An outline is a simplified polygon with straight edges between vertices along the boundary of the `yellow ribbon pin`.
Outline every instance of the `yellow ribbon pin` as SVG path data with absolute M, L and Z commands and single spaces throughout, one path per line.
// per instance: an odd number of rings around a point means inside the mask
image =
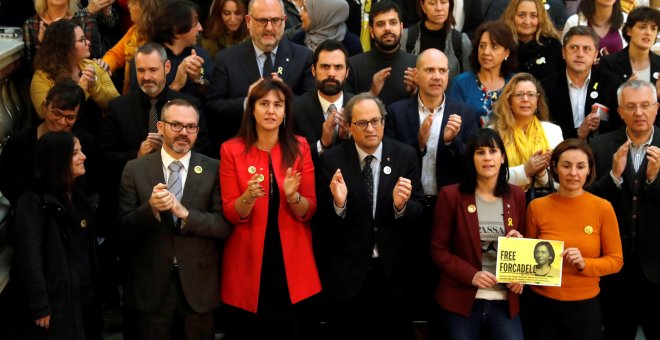
M 597 88 L 599 84 L 600 83 L 596 82 L 593 87 L 594 90 L 597 90 Z
M 508 224 L 508 226 L 513 226 L 513 222 L 512 218 L 508 218 L 507 222 Z

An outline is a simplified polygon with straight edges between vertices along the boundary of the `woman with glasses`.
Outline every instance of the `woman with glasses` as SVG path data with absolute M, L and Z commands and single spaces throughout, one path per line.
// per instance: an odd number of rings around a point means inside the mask
M 656 85 L 660 72 L 660 57 L 651 50 L 656 41 L 656 39 L 660 25 L 660 11 L 654 8 L 648 7 L 637 7 L 629 13 L 626 22 L 623 27 L 623 36 L 628 43 L 628 46 L 616 53 L 601 58 L 600 63 L 600 69 L 608 71 L 622 76 L 626 79 L 638 79 L 648 81 Z
M 225 245 L 222 268 L 221 298 L 226 307 L 227 339 L 302 339 L 313 338 L 306 330 L 310 325 L 311 315 L 307 309 L 311 297 L 320 292 L 321 287 L 312 249 L 310 221 L 316 210 L 314 168 L 309 147 L 305 139 L 293 135 L 292 90 L 279 79 L 263 79 L 250 91 L 238 135 L 221 146 L 220 180 L 224 215 L 235 226 Z
M 490 125 L 503 139 L 509 164 L 509 183 L 526 188 L 533 184 L 538 185 L 545 185 L 548 181 L 548 174 L 546 170 L 549 165 L 551 150 L 563 140 L 562 133 L 560 127 L 548 121 L 549 113 L 542 87 L 538 81 L 530 73 L 519 73 L 512 78 L 502 92 L 502 96 L 495 106 L 492 124 Z
M 601 340 L 603 327 L 599 297 L 599 285 L 600 277 L 618 272 L 623 266 L 622 245 L 616 216 L 613 207 L 608 201 L 585 191 L 585 187 L 589 186 L 596 177 L 594 156 L 591 149 L 584 141 L 572 138 L 562 142 L 552 152 L 550 169 L 552 177 L 559 185 L 557 193 L 533 200 L 528 206 L 524 237 L 564 241 L 564 251 L 557 255 L 556 261 L 563 261 L 561 287 L 531 286 L 530 293 L 523 301 L 526 338 L 540 340 L 560 339 L 575 340 Z
M 508 170 L 506 150 L 501 138 L 492 129 L 481 129 L 469 140 L 464 158 L 466 170 L 460 183 L 447 186 L 441 189 L 436 207 L 431 242 L 431 256 L 440 269 L 440 277 L 435 296 L 440 307 L 440 328 L 446 330 L 448 339 L 502 339 L 523 340 L 518 297 L 523 292 L 523 285 L 519 283 L 502 284 L 496 281 L 497 246 L 499 237 L 522 237 L 520 231 L 524 228 L 526 203 L 524 193 L 520 188 L 507 182 Z M 474 241 L 479 242 L 477 248 Z
M 19 280 L 22 302 L 16 309 L 20 321 L 12 325 L 14 330 L 21 334 L 16 339 L 102 339 L 102 311 L 98 293 L 99 279 L 96 260 L 95 213 L 98 202 L 98 197 L 83 190 L 79 179 L 86 173 L 85 163 L 86 157 L 81 148 L 79 140 L 67 131 L 46 133 L 36 144 L 34 178 L 28 191 L 22 194 L 16 207 L 15 224 L 16 239 L 15 270 L 18 275 L 11 278 Z
M 517 65 L 516 47 L 510 28 L 501 22 L 488 21 L 480 25 L 475 34 L 470 60 L 472 70 L 463 73 L 452 80 L 447 92 L 449 96 L 464 102 L 478 110 L 481 116 L 481 125 L 486 126 L 492 117 L 493 106 L 498 101 L 504 87 L 510 79 Z
M 308 47 L 313 52 L 319 44 L 326 40 L 330 39 L 338 41 L 342 43 L 348 52 L 349 57 L 363 52 L 359 37 L 347 30 L 345 22 L 349 15 L 349 4 L 344 0 L 306 0 L 300 10 L 301 24 L 301 30 L 294 34 L 291 41 Z
M 30 95 L 35 109 L 40 118 L 44 118 L 43 103 L 49 90 L 60 77 L 70 78 L 84 90 L 86 98 L 90 98 L 102 109 L 107 108 L 108 102 L 119 95 L 108 73 L 92 60 L 88 59 L 90 55 L 90 45 L 81 27 L 68 20 L 60 20 L 50 25 L 46 33 L 34 61 L 35 72 L 33 76 L 30 88 Z
M 544 0 L 516 0 L 510 2 L 502 16 L 501 20 L 511 28 L 514 40 L 517 44 L 518 68 L 521 72 L 531 73 L 535 78 L 541 80 L 556 73 L 564 73 L 565 69 L 561 49 L 560 35 L 550 19 L 544 7 Z

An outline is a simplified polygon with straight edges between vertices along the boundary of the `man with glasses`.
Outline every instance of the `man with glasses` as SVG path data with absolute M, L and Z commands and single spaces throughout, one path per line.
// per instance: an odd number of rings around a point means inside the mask
M 419 227 L 418 220 L 421 215 L 423 194 L 419 177 L 419 166 L 415 150 L 409 146 L 391 139 L 383 138 L 386 111 L 381 101 L 371 93 L 363 93 L 353 97 L 344 108 L 343 117 L 353 138 L 324 152 L 321 156 L 318 196 L 319 221 L 318 230 L 319 247 L 318 263 L 323 286 L 330 301 L 329 324 L 332 339 L 410 339 L 412 334 L 412 323 L 408 316 L 404 298 L 405 260 L 408 239 L 412 230 Z
M 126 270 L 124 292 L 126 337 L 132 339 L 213 339 L 213 311 L 219 304 L 219 253 L 216 247 L 216 239 L 224 238 L 230 233 L 230 225 L 222 218 L 218 169 L 219 161 L 191 151 L 195 143 L 199 129 L 199 113 L 195 107 L 183 99 L 174 99 L 163 106 L 161 119 L 157 122 L 158 133 L 162 136 L 162 147 L 155 152 L 127 163 L 122 176 L 119 199 L 119 229 L 122 240 Z
M 600 38 L 589 26 L 577 26 L 570 29 L 563 38 L 562 54 L 566 64 L 566 71 L 552 75 L 542 81 L 542 85 L 545 90 L 551 118 L 555 122 L 561 127 L 563 138 L 575 138 L 586 139 L 595 134 L 613 131 L 622 125 L 621 119 L 616 113 L 616 89 L 624 81 L 620 76 L 593 68 L 598 58 L 598 46 Z
M 211 138 L 218 148 L 221 143 L 232 137 L 237 133 L 244 110 L 245 101 L 249 91 L 261 77 L 277 77 L 282 79 L 298 96 L 315 88 L 314 79 L 311 74 L 312 54 L 306 47 L 294 44 L 283 38 L 286 17 L 282 0 L 251 0 L 248 7 L 248 13 L 245 18 L 251 39 L 243 43 L 226 49 L 217 54 L 215 67 L 207 95 L 206 116 L 209 120 Z
M 618 112 L 625 123 L 624 127 L 610 133 L 594 137 L 590 142 L 595 157 L 597 180 L 589 190 L 595 194 L 608 200 L 612 205 L 617 215 L 624 254 L 624 267 L 619 273 L 602 277 L 600 298 L 602 307 L 604 330 L 604 339 L 634 340 L 639 325 L 642 329 L 647 340 L 660 338 L 660 326 L 657 319 L 657 304 L 660 299 L 660 253 L 657 249 L 660 239 L 660 181 L 657 177 L 660 166 L 660 134 L 655 134 L 654 123 L 659 105 L 655 85 L 643 80 L 630 80 L 617 89 Z

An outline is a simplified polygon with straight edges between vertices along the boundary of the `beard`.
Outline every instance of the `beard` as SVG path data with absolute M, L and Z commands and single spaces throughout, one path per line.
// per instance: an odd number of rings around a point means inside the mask
M 316 85 L 318 90 L 323 94 L 331 96 L 340 93 L 343 89 L 346 80 L 340 81 L 336 79 L 330 78 L 322 80 L 316 80 Z
M 379 38 L 375 39 L 374 40 L 375 45 L 381 50 L 386 52 L 390 52 L 399 48 L 400 44 L 401 36 L 397 36 L 393 33 L 387 33 L 385 34 Z M 390 34 L 395 36 L 396 37 L 392 43 L 385 43 L 383 39 L 385 35 L 390 35 Z

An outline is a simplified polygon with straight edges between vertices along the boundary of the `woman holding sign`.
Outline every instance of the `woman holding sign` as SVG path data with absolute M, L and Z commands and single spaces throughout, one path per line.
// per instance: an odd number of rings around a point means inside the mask
M 564 242 L 564 250 L 557 259 L 563 258 L 562 287 L 532 286 L 529 299 L 525 300 L 524 309 L 526 337 L 533 339 L 602 339 L 602 324 L 600 306 L 598 299 L 599 290 L 599 277 L 618 272 L 623 266 L 622 249 L 617 220 L 613 208 L 609 202 L 583 190 L 596 178 L 593 154 L 589 146 L 583 141 L 576 139 L 568 139 L 559 144 L 554 150 L 551 156 L 551 174 L 559 186 L 558 192 L 535 200 L 529 204 L 525 233 L 526 237 L 553 240 L 560 240 Z
M 465 155 L 466 171 L 461 183 L 444 187 L 437 198 L 444 203 L 436 205 L 434 224 L 432 232 L 431 256 L 442 272 L 436 292 L 436 299 L 440 307 L 440 321 L 449 339 L 481 339 L 483 332 L 489 334 L 489 339 L 523 339 L 522 330 L 518 310 L 518 296 L 524 287 L 520 283 L 498 284 L 495 276 L 498 236 L 522 237 L 519 231 L 523 228 L 526 202 L 524 193 L 520 188 L 507 182 L 508 172 L 507 158 L 503 141 L 493 129 L 482 129 L 470 139 Z

